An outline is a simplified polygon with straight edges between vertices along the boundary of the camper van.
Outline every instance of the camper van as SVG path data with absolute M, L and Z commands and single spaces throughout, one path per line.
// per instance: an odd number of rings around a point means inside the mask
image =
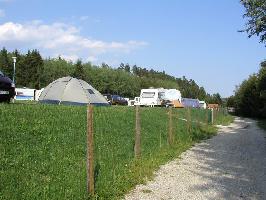
M 163 99 L 166 91 L 166 89 L 162 88 L 152 88 L 150 89 L 142 89 L 141 91 L 139 105 L 142 106 L 148 106 L 152 107 L 157 106 L 162 106 Z

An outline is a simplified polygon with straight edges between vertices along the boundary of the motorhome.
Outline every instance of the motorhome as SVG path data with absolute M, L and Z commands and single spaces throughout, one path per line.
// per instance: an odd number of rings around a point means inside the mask
M 142 89 L 141 91 L 139 105 L 142 106 L 148 106 L 152 107 L 157 106 L 162 106 L 163 98 L 165 95 L 166 89 L 162 88 L 151 88 L 149 89 Z

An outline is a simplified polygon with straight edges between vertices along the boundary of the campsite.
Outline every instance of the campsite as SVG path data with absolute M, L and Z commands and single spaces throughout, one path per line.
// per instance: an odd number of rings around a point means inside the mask
M 208 1 L 156 1 L 142 0 L 126 1 L 122 0 L 112 1 L 52 1 L 0 0 L 0 200 L 168 200 L 236 200 L 266 200 L 266 60 L 265 56 L 266 32 L 266 0 Z
M 39 97 L 35 99 L 35 90 L 26 102 L 24 98 L 17 98 L 14 103 L 0 105 L 1 113 L 0 117 L 1 129 L 1 145 L 2 181 L 0 186 L 4 189 L 2 196 L 7 199 L 33 199 L 37 198 L 44 199 L 85 199 L 89 197 L 103 199 L 116 199 L 122 196 L 136 185 L 151 178 L 154 170 L 167 161 L 174 158 L 200 140 L 209 138 L 217 133 L 214 124 L 229 124 L 233 119 L 224 107 L 214 110 L 200 108 L 192 104 L 185 105 L 185 101 L 200 102 L 195 99 L 182 99 L 180 91 L 173 89 L 144 89 L 140 91 L 140 101 L 132 106 L 111 106 L 105 97 L 91 85 L 82 80 L 68 76 L 55 80 L 39 91 Z M 24 91 L 30 93 L 34 89 L 20 89 L 19 96 Z M 175 101 L 184 106 L 175 107 L 171 101 Z M 93 180 L 93 189 L 87 186 Z M 93 171 L 87 172 L 90 165 Z M 139 134 L 139 142 L 137 142 L 137 134 Z M 92 153 L 87 152 L 93 147 Z M 168 101 L 167 107 L 164 101 Z M 16 189 L 12 188 L 16 184 Z M 89 134 L 93 134 L 90 138 Z
M 84 199 L 88 194 L 86 188 L 86 148 L 87 106 L 46 105 L 29 103 L 25 104 L 17 103 L 9 105 L 5 104 L 0 105 L 1 111 L 0 119 L 1 127 L 1 143 L 0 160 L 2 164 L 0 188 L 2 188 L 2 196 L 7 199 L 36 199 Z M 154 170 L 167 161 L 177 156 L 183 151 L 201 139 L 207 138 L 216 133 L 210 122 L 206 126 L 206 113 L 202 110 L 191 110 L 190 119 L 194 121 L 188 126 L 187 122 L 179 119 L 187 118 L 187 110 L 173 110 L 173 120 L 173 125 L 174 142 L 172 146 L 168 146 L 168 108 L 141 108 L 141 159 L 134 160 L 135 107 L 108 107 L 94 107 L 94 117 L 95 157 L 94 161 L 95 171 L 95 195 L 102 199 L 116 199 L 132 188 L 136 183 L 141 183 L 152 176 Z M 222 112 L 219 112 L 215 123 L 219 123 L 225 119 Z M 231 122 L 231 116 L 226 116 L 227 123 Z

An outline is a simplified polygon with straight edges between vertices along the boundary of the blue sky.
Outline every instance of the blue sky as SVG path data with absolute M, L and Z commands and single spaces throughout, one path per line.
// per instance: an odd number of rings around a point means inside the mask
M 232 95 L 235 87 L 251 74 L 258 71 L 260 62 L 266 58 L 265 46 L 259 42 L 257 36 L 249 39 L 246 34 L 237 32 L 244 27 L 245 21 L 242 17 L 244 10 L 238 0 L 225 0 L 221 1 L 205 0 L 201 1 L 193 0 L 182 1 L 174 0 L 109 0 L 85 1 L 77 0 L 73 1 L 31 0 L 0 0 L 0 44 L 10 50 L 18 49 L 23 52 L 28 49 L 37 48 L 44 57 L 54 57 L 60 55 L 66 59 L 73 60 L 80 58 L 84 61 L 90 61 L 96 64 L 104 62 L 116 67 L 122 62 L 163 71 L 177 77 L 185 76 L 194 80 L 210 93 L 218 92 L 224 97 Z

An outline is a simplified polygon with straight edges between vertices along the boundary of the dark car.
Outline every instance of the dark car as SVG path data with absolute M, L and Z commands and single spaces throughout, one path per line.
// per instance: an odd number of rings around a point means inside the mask
M 103 96 L 105 97 L 110 105 L 126 105 L 128 104 L 127 100 L 126 100 L 122 97 L 118 95 L 104 94 Z
M 0 102 L 10 102 L 11 98 L 14 98 L 15 94 L 15 86 L 11 79 L 7 77 L 0 71 Z

